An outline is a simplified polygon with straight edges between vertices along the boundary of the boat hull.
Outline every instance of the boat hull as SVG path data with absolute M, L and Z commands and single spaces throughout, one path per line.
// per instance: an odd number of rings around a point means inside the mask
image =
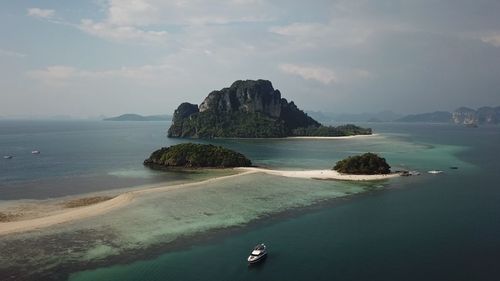
M 249 264 L 254 264 L 259 263 L 265 259 L 266 259 L 267 255 L 267 253 L 266 253 L 262 255 L 258 257 L 257 257 L 254 259 L 250 259 L 250 256 L 247 260 Z

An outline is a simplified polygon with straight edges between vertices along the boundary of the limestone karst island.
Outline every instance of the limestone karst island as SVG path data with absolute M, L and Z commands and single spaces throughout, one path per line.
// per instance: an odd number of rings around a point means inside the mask
M 265 80 L 237 80 L 230 87 L 211 92 L 200 105 L 188 103 L 183 103 L 175 110 L 171 126 L 168 131 L 168 137 L 195 138 L 278 138 L 292 136 L 339 136 L 368 135 L 372 134 L 372 130 L 368 128 L 362 128 L 351 124 L 335 127 L 322 125 L 298 108 L 293 101 L 288 102 L 285 98 L 282 98 L 280 91 L 273 88 L 272 82 Z

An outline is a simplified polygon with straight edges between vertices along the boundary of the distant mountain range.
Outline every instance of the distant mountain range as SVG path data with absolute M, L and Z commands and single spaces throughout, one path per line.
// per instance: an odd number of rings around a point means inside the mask
M 156 115 L 144 116 L 136 114 L 124 114 L 116 117 L 106 118 L 102 120 L 107 121 L 169 121 L 173 118 L 172 117 L 171 115 Z
M 406 116 L 389 111 L 384 111 L 376 113 L 344 114 L 314 111 L 307 111 L 307 114 L 313 118 L 321 122 L 410 122 L 433 123 L 451 123 L 467 125 L 486 124 L 500 124 L 500 106 L 496 107 L 487 107 L 481 107 L 476 110 L 466 107 L 461 107 L 452 112 L 444 111 L 439 111 L 417 114 L 406 115 Z
M 436 112 L 417 114 L 408 115 L 398 119 L 397 119 L 393 121 L 400 122 L 418 122 L 439 123 L 448 123 L 452 122 L 452 113 L 445 111 L 436 111 Z
M 321 122 L 388 122 L 393 121 L 404 116 L 390 111 L 383 111 L 375 113 L 363 113 L 357 114 L 337 113 L 314 111 L 306 111 L 307 114 L 313 118 Z
M 496 107 L 481 107 L 476 110 L 469 108 L 465 107 L 461 107 L 454 111 L 453 112 L 439 111 L 428 113 L 409 115 L 395 120 L 393 121 L 400 122 L 418 122 L 441 123 L 451 123 L 467 125 L 480 124 L 500 124 L 500 106 Z

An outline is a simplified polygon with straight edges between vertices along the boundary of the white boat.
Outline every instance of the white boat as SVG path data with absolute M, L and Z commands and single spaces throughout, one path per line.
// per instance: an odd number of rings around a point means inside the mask
M 254 247 L 254 248 L 249 256 L 248 255 L 247 261 L 251 264 L 257 263 L 263 260 L 267 255 L 267 247 L 263 243 Z
M 2 157 L 5 159 L 11 159 L 14 157 L 10 155 L 7 155 Z
M 40 151 L 36 150 L 34 150 L 30 153 L 35 154 L 40 154 Z
M 431 170 L 427 172 L 430 174 L 440 174 L 444 172 L 440 170 L 439 170 Z

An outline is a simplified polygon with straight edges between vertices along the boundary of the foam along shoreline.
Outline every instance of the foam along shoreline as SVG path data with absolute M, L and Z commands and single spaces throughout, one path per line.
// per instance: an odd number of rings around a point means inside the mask
M 340 139 L 346 139 L 359 138 L 363 138 L 379 136 L 379 134 L 371 134 L 369 135 L 361 135 L 341 136 L 299 136 L 287 137 L 284 139 L 309 139 L 313 140 L 315 139 L 319 140 L 326 139 L 333 139 L 331 140 Z
M 192 187 L 223 180 L 248 174 L 255 173 L 257 171 L 244 171 L 237 174 L 212 178 L 207 180 L 197 182 L 174 185 L 167 185 L 132 191 L 121 194 L 109 200 L 86 206 L 69 209 L 64 209 L 54 214 L 42 217 L 17 221 L 7 222 L 0 222 L 0 235 L 4 235 L 24 232 L 37 230 L 51 226 L 70 222 L 100 215 L 127 205 L 136 198 L 143 194 L 147 194 L 157 192 L 164 192 L 188 187 Z
M 295 178 L 317 179 L 330 180 L 336 180 L 359 181 L 366 181 L 381 180 L 398 177 L 401 175 L 398 173 L 383 174 L 367 175 L 361 175 L 343 174 L 338 172 L 334 170 L 305 170 L 299 171 L 277 170 L 266 169 L 262 168 L 250 167 L 243 167 L 239 168 L 236 168 L 237 170 L 259 172 L 279 176 Z

